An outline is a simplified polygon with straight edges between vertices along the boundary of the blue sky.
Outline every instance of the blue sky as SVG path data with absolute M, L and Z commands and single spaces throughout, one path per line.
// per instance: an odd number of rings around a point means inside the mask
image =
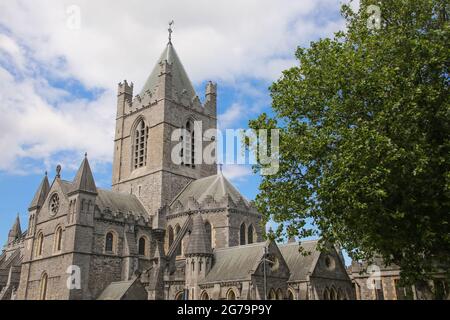
M 270 99 L 268 88 L 272 82 L 281 76 L 281 71 L 296 64 L 294 54 L 297 46 L 306 46 L 312 41 L 328 36 L 345 27 L 339 13 L 340 0 L 284 0 L 214 1 L 214 6 L 208 1 L 130 1 L 126 4 L 102 0 L 92 1 L 18 1 L 0 2 L 0 151 L 0 244 L 5 243 L 8 231 L 18 212 L 24 229 L 27 221 L 27 208 L 45 172 L 48 171 L 50 182 L 54 179 L 56 164 L 62 164 L 62 179 L 72 180 L 84 154 L 88 152 L 97 185 L 103 188 L 110 188 L 116 92 L 117 83 L 125 79 L 133 81 L 137 92 L 143 84 L 167 42 L 167 22 L 175 19 L 173 43 L 201 99 L 208 79 L 218 83 L 218 101 L 219 123 L 222 128 L 246 128 L 248 121 L 262 112 L 270 112 Z M 253 199 L 258 191 L 259 177 L 252 174 L 249 166 L 230 166 L 224 168 L 224 173 L 248 199 Z

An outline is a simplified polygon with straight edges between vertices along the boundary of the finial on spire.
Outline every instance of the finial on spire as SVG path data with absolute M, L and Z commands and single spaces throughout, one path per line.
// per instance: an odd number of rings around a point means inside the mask
M 46 172 L 45 170 L 45 176 L 49 175 L 48 174 L 47 170 Z
M 169 22 L 169 30 L 168 28 L 169 36 L 169 44 L 171 44 L 171 42 L 173 30 L 172 28 L 174 24 L 174 21 L 173 20 Z
M 61 169 L 61 165 L 58 164 L 56 168 L 56 177 L 59 178 L 60 178 Z
M 86 151 L 85 153 L 85 158 L 87 158 L 87 154 L 88 155 Z

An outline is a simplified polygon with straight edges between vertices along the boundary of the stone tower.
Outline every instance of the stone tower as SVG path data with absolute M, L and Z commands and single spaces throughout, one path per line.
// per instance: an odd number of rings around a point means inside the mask
M 115 137 L 112 186 L 114 191 L 136 194 L 150 214 L 155 214 L 159 208 L 169 203 L 190 181 L 216 174 L 217 168 L 215 163 L 193 163 L 189 161 L 190 157 L 197 157 L 202 154 L 200 146 L 211 145 L 215 139 L 210 137 L 203 141 L 203 134 L 207 129 L 217 129 L 216 85 L 210 82 L 207 84 L 204 103 L 201 103 L 187 75 L 170 40 L 140 93 L 133 98 L 133 85 L 125 81 L 118 86 L 117 112 Z M 172 155 L 173 148 L 183 139 L 181 154 L 183 158 L 182 164 L 173 162 Z M 187 139 L 183 136 L 172 138 L 175 129 L 184 129 L 198 139 Z M 201 124 L 201 131 L 195 124 Z
M 189 300 L 195 300 L 200 299 L 200 293 L 199 282 L 204 279 L 210 270 L 212 265 L 213 255 L 209 237 L 207 234 L 204 223 L 200 213 L 194 214 L 191 236 L 190 234 L 188 245 L 185 253 L 186 261 L 185 275 L 186 277 L 186 286 L 189 291 Z

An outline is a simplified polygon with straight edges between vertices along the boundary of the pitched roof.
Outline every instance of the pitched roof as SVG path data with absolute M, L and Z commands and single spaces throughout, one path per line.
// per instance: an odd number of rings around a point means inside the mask
M 300 243 L 305 252 L 311 252 L 311 254 L 305 256 L 299 251 L 299 247 L 300 247 L 298 243 L 291 243 L 279 245 L 279 248 L 289 268 L 290 272 L 290 276 L 289 281 L 301 281 L 306 280 L 309 273 L 313 269 L 318 258 L 321 252 L 317 250 L 317 246 L 318 240 L 313 240 L 311 241 L 304 241 Z
M 86 155 L 75 177 L 73 184 L 74 190 L 72 191 L 82 191 L 94 193 L 97 193 L 97 189 L 95 183 L 90 166 Z
M 193 218 L 192 232 L 189 237 L 189 240 L 185 255 L 200 254 L 211 254 L 212 252 L 211 246 L 206 232 L 204 223 L 201 214 L 195 214 Z
M 161 72 L 160 64 L 167 60 L 168 64 L 172 64 L 172 82 L 173 88 L 176 92 L 181 93 L 185 90 L 189 99 L 195 98 L 196 94 L 192 84 L 172 44 L 169 42 L 158 60 L 146 82 L 142 90 L 140 95 L 143 96 L 147 90 L 154 94 L 159 83 L 159 76 Z
M 143 216 L 147 214 L 145 209 L 139 200 L 136 196 L 132 194 L 122 193 L 102 189 L 98 189 L 98 195 L 96 201 L 96 205 L 102 210 L 107 208 L 113 212 L 132 213 L 136 215 L 143 215 Z
M 206 277 L 201 283 L 207 283 L 221 281 L 228 281 L 249 279 L 261 261 L 264 254 L 264 249 L 268 244 L 268 242 L 261 242 L 248 245 L 217 249 L 214 252 L 214 265 Z
M 114 282 L 110 283 L 100 295 L 97 299 L 98 300 L 119 300 L 123 299 L 126 294 L 138 280 L 140 279 L 136 278 L 128 281 L 124 281 Z
M 175 197 L 170 206 L 172 208 L 179 201 L 183 206 L 187 205 L 190 197 L 194 197 L 196 201 L 201 202 L 205 200 L 209 196 L 213 197 L 215 201 L 220 201 L 226 196 L 230 196 L 235 203 L 241 199 L 248 205 L 248 201 L 240 193 L 223 175 L 222 173 L 218 173 L 218 174 L 192 181 Z
M 48 182 L 47 173 L 41 182 L 36 192 L 32 201 L 29 206 L 29 208 L 34 208 L 42 205 L 44 202 L 47 196 L 50 189 L 49 180 Z

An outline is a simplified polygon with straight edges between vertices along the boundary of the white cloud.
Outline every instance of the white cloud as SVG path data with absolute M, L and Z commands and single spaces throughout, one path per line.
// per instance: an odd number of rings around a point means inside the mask
M 8 71 L 0 67 L 0 82 L 2 86 L 2 93 L 0 97 L 0 125 L 2 129 L 0 133 L 0 148 L 3 152 L 0 158 L 0 170 L 20 173 L 24 171 L 17 166 L 17 158 L 43 161 L 50 167 L 57 159 L 72 168 L 78 165 L 85 151 L 89 152 L 93 159 L 97 161 L 111 161 L 113 136 L 111 130 L 114 124 L 114 92 L 106 92 L 98 99 L 93 101 L 79 100 L 69 103 L 60 103 L 58 109 L 51 105 L 41 96 L 36 93 L 36 88 L 40 88 L 40 84 L 33 80 L 16 81 Z M 78 153 L 77 158 L 69 157 L 50 160 L 54 155 L 60 152 Z M 26 168 L 32 171 L 38 168 Z
M 221 114 L 218 116 L 219 122 L 219 127 L 222 131 L 223 130 L 230 128 L 238 128 L 240 127 L 236 125 L 240 119 L 241 121 L 244 111 L 244 109 L 242 105 L 238 103 L 234 103 L 224 112 L 226 113 Z
M 235 181 L 242 181 L 247 177 L 252 175 L 253 173 L 251 168 L 247 165 L 224 165 L 223 170 L 223 175 L 229 179 Z
M 243 93 L 253 91 L 255 104 L 243 109 L 243 103 L 232 104 L 221 116 L 221 126 L 228 127 L 244 113 L 257 112 L 262 99 L 247 82 L 252 79 L 269 83 L 277 78 L 282 70 L 295 63 L 294 54 L 296 46 L 305 44 L 319 36 L 329 35 L 341 27 L 342 22 L 334 17 L 340 6 L 340 0 L 280 0 L 174 1 L 142 1 L 132 0 L 125 2 L 101 0 L 65 0 L 56 2 L 52 0 L 16 0 L 0 2 L 0 113 L 0 151 L 0 170 L 15 172 L 19 171 L 18 160 L 25 159 L 38 160 L 50 166 L 56 161 L 66 162 L 69 167 L 78 165 L 79 158 L 70 154 L 81 154 L 87 151 L 94 162 L 111 162 L 115 109 L 115 92 L 117 83 L 125 78 L 131 81 L 140 89 L 167 41 L 167 21 L 175 20 L 174 44 L 188 73 L 195 84 L 209 79 L 241 88 Z M 62 82 L 74 79 L 87 89 L 100 88 L 105 91 L 90 101 L 75 97 L 72 92 L 56 87 L 50 79 Z M 67 26 L 73 17 L 65 11 L 72 5 L 80 7 L 80 29 L 73 30 Z

